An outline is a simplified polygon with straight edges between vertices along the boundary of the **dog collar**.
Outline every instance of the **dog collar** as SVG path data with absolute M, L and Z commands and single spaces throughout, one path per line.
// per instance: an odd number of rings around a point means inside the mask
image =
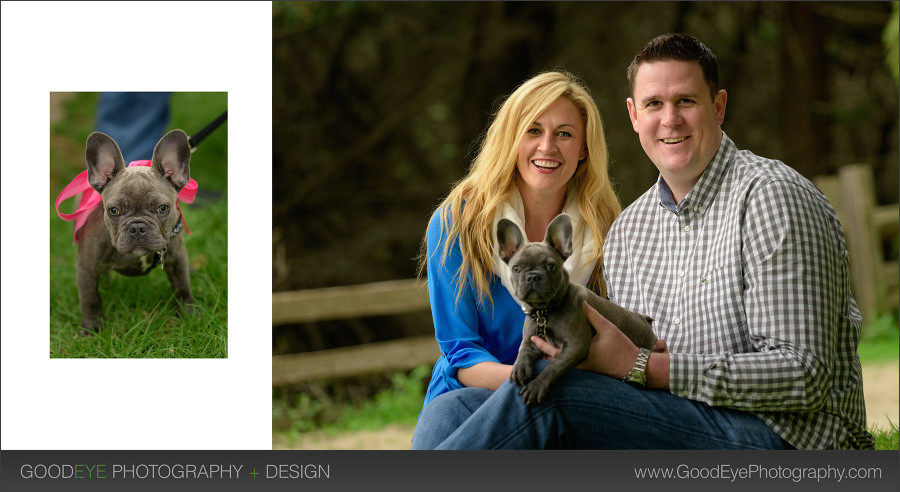
M 549 309 L 532 309 L 530 313 L 529 312 L 531 318 L 534 322 L 537 327 L 537 335 L 542 338 L 547 339 L 546 332 L 546 328 L 547 322 L 546 318 L 548 314 Z
M 56 211 L 63 220 L 76 222 L 73 237 L 73 245 L 78 241 L 78 231 L 85 223 L 89 214 L 101 203 L 102 197 L 89 185 L 87 169 L 78 175 L 61 191 L 56 200 Z M 186 203 L 193 203 L 199 184 L 191 177 L 189 183 L 178 193 L 178 201 Z M 60 213 L 60 204 L 64 201 L 75 196 L 82 192 L 82 197 L 77 210 L 70 214 Z M 130 162 L 127 166 L 151 166 L 151 160 L 139 160 Z M 181 221 L 185 230 L 190 233 L 182 213 Z
M 164 270 L 164 258 L 167 251 L 167 247 L 163 247 L 165 248 L 161 251 L 155 252 L 153 258 L 153 263 L 146 270 L 147 273 L 158 265 L 162 265 L 162 269 Z
M 164 270 L 164 266 L 165 256 L 167 252 L 167 246 L 163 248 L 163 250 L 155 253 L 154 258 L 154 262 L 148 271 L 154 269 L 158 263 L 160 265 L 162 270 Z
M 180 219 L 173 228 L 171 232 L 169 238 L 173 238 L 185 228 L 183 215 L 182 213 Z M 180 207 L 176 206 L 180 211 Z
M 164 271 L 165 256 L 167 252 L 167 246 L 162 249 L 164 250 L 155 253 L 154 258 L 154 262 L 150 269 L 154 268 L 158 263 Z M 184 229 L 183 223 L 184 219 L 182 214 L 180 219 L 173 228 L 169 235 L 170 239 L 175 237 L 178 234 Z

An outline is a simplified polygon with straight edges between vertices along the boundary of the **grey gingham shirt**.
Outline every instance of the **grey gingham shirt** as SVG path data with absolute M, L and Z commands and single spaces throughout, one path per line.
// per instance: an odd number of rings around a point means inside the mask
M 785 164 L 739 150 L 724 132 L 720 149 L 693 189 L 676 206 L 663 177 L 623 212 L 610 229 L 604 249 L 604 265 L 610 299 L 626 308 L 651 316 L 657 336 L 666 341 L 670 354 L 670 393 L 700 402 L 752 412 L 795 448 L 874 448 L 873 437 L 867 432 L 860 362 L 857 353 L 861 317 L 848 287 L 848 259 L 843 232 L 833 208 L 813 184 Z

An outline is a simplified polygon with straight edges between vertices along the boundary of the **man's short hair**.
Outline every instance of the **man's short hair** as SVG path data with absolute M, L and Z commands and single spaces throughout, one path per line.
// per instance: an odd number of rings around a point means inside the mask
M 627 76 L 629 83 L 632 97 L 634 96 L 635 80 L 637 72 L 641 64 L 660 61 L 682 61 L 699 63 L 705 80 L 710 89 L 713 101 L 719 90 L 718 64 L 716 56 L 710 49 L 697 39 L 683 34 L 669 33 L 657 37 L 647 43 L 636 55 L 627 70 Z

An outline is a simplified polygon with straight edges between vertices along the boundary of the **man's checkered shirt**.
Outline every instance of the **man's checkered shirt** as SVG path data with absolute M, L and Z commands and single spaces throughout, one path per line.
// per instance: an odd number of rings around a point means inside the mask
M 835 448 L 873 448 L 875 442 L 866 429 L 861 370 L 857 349 L 861 318 L 849 289 L 848 260 L 843 232 L 832 206 L 813 184 L 785 164 L 739 150 L 724 132 L 720 149 L 694 188 L 676 206 L 663 177 L 624 211 L 611 228 L 604 249 L 604 265 L 610 300 L 634 311 L 651 316 L 657 336 L 666 341 L 670 352 L 670 390 L 673 394 L 715 406 L 724 406 L 753 412 L 788 442 L 799 449 Z

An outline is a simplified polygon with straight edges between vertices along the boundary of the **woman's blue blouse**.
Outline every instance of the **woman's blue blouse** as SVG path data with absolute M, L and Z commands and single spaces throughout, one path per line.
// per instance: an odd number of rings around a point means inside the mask
M 459 239 L 454 240 L 445 262 L 441 261 L 447 234 L 441 227 L 440 211 L 431 217 L 427 235 L 427 266 L 428 288 L 435 333 L 441 354 L 435 365 L 425 399 L 425 405 L 438 395 L 463 386 L 457 378 L 457 370 L 488 361 L 510 364 L 514 363 L 522 338 L 522 331 L 525 315 L 521 307 L 512 297 L 496 275 L 492 275 L 490 289 L 493 305 L 487 300 L 480 306 L 469 275 L 461 296 L 457 299 L 458 285 L 457 273 L 462 261 Z

